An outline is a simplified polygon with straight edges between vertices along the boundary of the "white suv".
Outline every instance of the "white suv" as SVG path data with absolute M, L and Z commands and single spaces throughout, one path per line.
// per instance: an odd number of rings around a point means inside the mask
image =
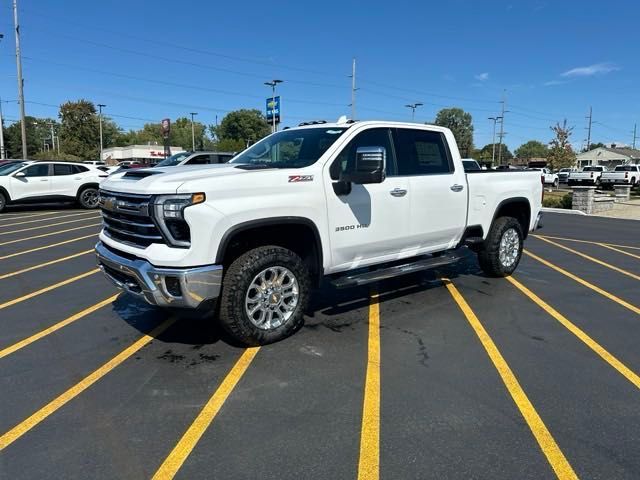
M 41 203 L 46 202 L 76 200 L 83 208 L 92 209 L 98 207 L 98 187 L 100 182 L 109 175 L 92 166 L 68 162 L 45 162 L 23 161 L 0 166 L 0 213 L 8 204 L 21 203 Z

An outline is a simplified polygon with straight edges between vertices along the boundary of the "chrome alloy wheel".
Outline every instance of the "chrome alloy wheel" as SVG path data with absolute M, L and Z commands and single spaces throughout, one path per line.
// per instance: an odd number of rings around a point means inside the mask
M 284 267 L 274 266 L 265 269 L 253 278 L 245 297 L 245 310 L 251 322 L 261 330 L 272 330 L 284 324 L 293 314 L 299 299 L 299 289 L 297 280 L 291 271 Z
M 97 206 L 99 201 L 99 195 L 97 190 L 89 188 L 82 192 L 81 197 L 83 204 L 88 207 L 93 208 Z
M 505 267 L 511 267 L 516 261 L 519 255 L 520 243 L 520 238 L 517 232 L 514 228 L 509 228 L 504 232 L 500 241 L 499 252 L 499 259 L 501 264 Z

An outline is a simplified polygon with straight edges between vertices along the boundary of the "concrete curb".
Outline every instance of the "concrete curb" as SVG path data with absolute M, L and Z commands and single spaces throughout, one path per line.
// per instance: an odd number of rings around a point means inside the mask
M 578 210 L 574 210 L 558 208 L 542 207 L 541 211 L 549 213 L 558 213 L 576 215 L 582 215 L 586 216 L 587 214 L 583 212 Z

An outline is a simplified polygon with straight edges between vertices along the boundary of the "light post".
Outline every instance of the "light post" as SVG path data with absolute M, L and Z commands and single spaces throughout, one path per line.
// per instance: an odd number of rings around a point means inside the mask
M 192 151 L 196 152 L 195 151 L 195 136 L 194 117 L 199 113 L 195 112 L 190 112 L 191 118 L 192 141 Z
M 495 162 L 495 143 L 496 127 L 496 123 L 502 119 L 501 115 L 496 117 L 489 117 L 488 119 L 492 121 L 493 121 L 493 127 L 492 148 L 492 167 Z
M 423 106 L 423 103 L 415 103 L 411 104 L 408 104 L 404 106 L 412 110 L 412 122 L 416 121 L 415 120 L 415 111 L 417 107 Z
M 283 80 L 274 79 L 263 84 L 272 88 L 272 110 L 273 108 L 272 115 L 272 133 L 276 133 L 276 124 L 275 105 L 276 89 L 276 85 L 283 82 Z
M 102 161 L 103 157 L 103 138 L 102 117 L 102 108 L 103 108 L 107 106 L 104 104 L 98 104 L 99 112 L 99 124 L 100 146 L 100 155 L 99 160 Z

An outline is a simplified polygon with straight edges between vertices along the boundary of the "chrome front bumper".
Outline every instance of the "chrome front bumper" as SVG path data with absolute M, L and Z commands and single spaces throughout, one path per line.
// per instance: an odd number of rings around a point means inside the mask
M 223 274 L 222 266 L 215 265 L 182 269 L 174 268 L 157 268 L 145 260 L 121 256 L 106 247 L 102 242 L 98 242 L 95 248 L 98 266 L 103 272 L 117 287 L 135 295 L 144 298 L 148 303 L 162 307 L 196 308 L 205 301 L 217 298 L 220 293 Z

